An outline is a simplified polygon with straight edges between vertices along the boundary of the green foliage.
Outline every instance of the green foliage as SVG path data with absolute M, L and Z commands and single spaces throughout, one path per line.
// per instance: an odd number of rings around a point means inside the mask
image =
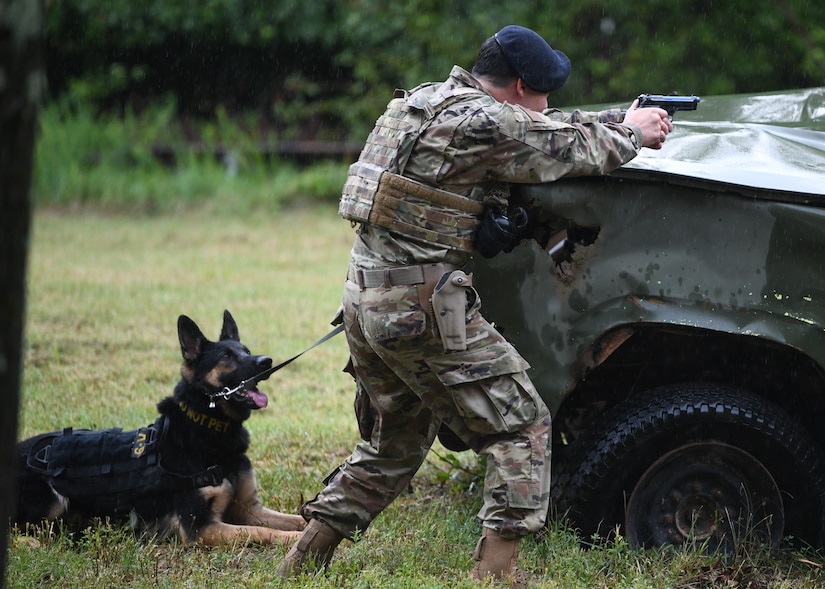
M 551 98 L 556 105 L 628 100 L 643 91 L 717 94 L 760 91 L 825 84 L 822 37 L 825 19 L 825 6 L 802 0 L 710 3 L 699 0 L 632 0 L 622 3 L 594 0 L 574 3 L 514 2 L 503 12 L 499 4 L 458 0 L 448 3 L 413 1 L 389 11 L 383 19 L 378 16 L 386 10 L 381 2 L 364 0 L 348 16 L 353 37 L 343 57 L 366 87 L 388 87 L 388 82 L 408 87 L 424 80 L 442 80 L 452 63 L 471 68 L 478 45 L 499 27 L 512 22 L 529 26 L 543 34 L 554 46 L 568 53 L 574 65 L 568 85 Z M 373 39 L 373 48 L 366 57 L 360 49 L 366 39 Z
M 113 3 L 109 0 L 48 0 L 49 78 L 55 94 L 71 90 L 117 112 L 172 94 L 179 111 L 211 118 L 221 103 L 234 115 L 247 109 L 256 110 L 264 125 L 273 125 L 289 137 L 362 139 L 396 88 L 445 78 L 453 63 L 470 69 L 480 42 L 504 25 L 514 23 L 530 26 L 571 57 L 574 69 L 567 85 L 550 99 L 556 105 L 627 101 L 643 91 L 718 94 L 776 90 L 825 85 L 825 3 L 806 0 L 710 2 L 703 0 L 553 1 L 523 0 L 506 4 L 489 0 L 415 0 L 391 4 L 380 0 L 296 1 L 211 0 L 192 4 L 160 1 Z
M 139 115 L 128 110 L 122 118 L 109 114 L 96 115 L 83 102 L 59 101 L 46 108 L 41 115 L 39 140 L 36 148 L 33 196 L 38 206 L 155 213 L 201 208 L 224 213 L 276 210 L 285 205 L 309 200 L 336 203 L 346 176 L 346 164 L 330 161 L 318 163 L 303 168 L 261 155 L 261 146 L 269 140 L 257 128 L 229 118 L 220 108 L 214 121 L 200 121 L 197 125 L 177 119 L 171 104 L 151 109 Z
M 276 4 L 254 0 L 204 0 L 196 4 L 168 2 L 161 0 L 146 0 L 134 3 L 116 2 L 109 0 L 47 0 L 48 29 L 52 34 L 70 33 L 56 37 L 61 46 L 69 50 L 86 48 L 90 43 L 114 46 L 124 49 L 139 48 L 166 41 L 170 35 L 183 34 L 191 41 L 226 42 L 248 45 L 266 45 L 276 38 L 294 41 L 310 41 L 323 46 L 324 31 L 330 9 L 337 3 L 330 0 L 317 0 L 311 3 L 298 0 L 281 0 Z

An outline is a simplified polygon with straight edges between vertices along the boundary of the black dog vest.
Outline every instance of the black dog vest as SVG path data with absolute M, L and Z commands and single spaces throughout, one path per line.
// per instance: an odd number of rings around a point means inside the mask
M 153 424 L 137 430 L 123 431 L 119 428 L 103 430 L 75 430 L 68 428 L 62 431 L 42 436 L 32 448 L 27 460 L 29 468 L 46 475 L 55 491 L 71 500 L 95 503 L 100 508 L 113 514 L 126 514 L 140 497 L 174 489 L 189 489 L 221 484 L 223 477 L 222 469 L 216 464 L 205 471 L 191 475 L 182 475 L 166 471 L 161 464 L 160 447 L 166 432 L 167 419 L 161 415 Z

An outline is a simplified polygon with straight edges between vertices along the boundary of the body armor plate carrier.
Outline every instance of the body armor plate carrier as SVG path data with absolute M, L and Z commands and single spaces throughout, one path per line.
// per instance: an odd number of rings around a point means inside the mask
M 385 112 L 378 120 L 367 140 L 358 161 L 350 167 L 339 207 L 339 214 L 352 221 L 370 223 L 417 241 L 440 244 L 451 249 L 467 252 L 473 251 L 473 240 L 484 211 L 484 205 L 472 199 L 422 184 L 401 175 L 417 139 L 447 106 L 469 95 L 483 95 L 482 91 L 472 88 L 456 88 L 447 95 L 434 92 L 437 85 L 424 85 L 410 94 L 399 90 Z

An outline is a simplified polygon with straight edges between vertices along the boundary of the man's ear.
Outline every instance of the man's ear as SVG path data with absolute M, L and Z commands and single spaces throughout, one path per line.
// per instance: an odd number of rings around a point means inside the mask
M 519 98 L 523 98 L 529 88 L 523 81 L 521 78 L 517 78 L 515 83 L 515 87 L 514 89 L 516 93 Z

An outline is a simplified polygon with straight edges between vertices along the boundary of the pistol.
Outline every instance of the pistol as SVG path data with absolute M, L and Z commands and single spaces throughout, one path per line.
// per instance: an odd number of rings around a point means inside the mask
M 641 94 L 638 98 L 640 108 L 649 107 L 656 107 L 664 109 L 668 114 L 669 118 L 672 120 L 673 116 L 676 111 L 680 111 L 697 110 L 698 105 L 701 100 L 699 96 L 658 95 L 654 94 Z

